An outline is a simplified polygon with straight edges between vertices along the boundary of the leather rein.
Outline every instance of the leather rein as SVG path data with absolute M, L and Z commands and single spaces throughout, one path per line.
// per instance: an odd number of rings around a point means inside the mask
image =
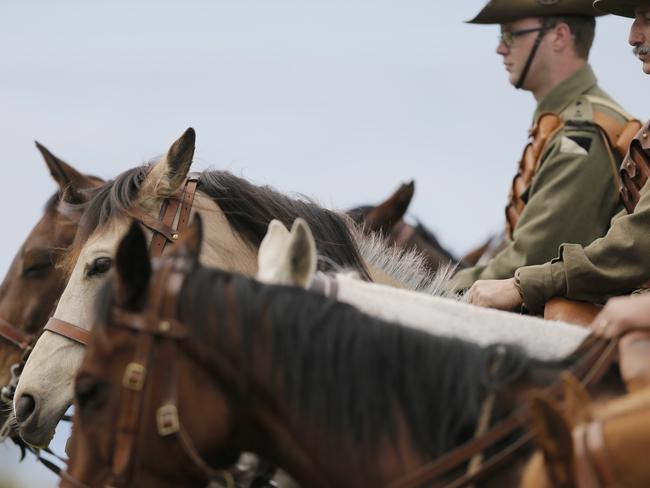
M 141 211 L 137 210 L 130 212 L 130 216 L 152 231 L 153 235 L 150 245 L 150 257 L 160 257 L 167 243 L 177 241 L 180 232 L 186 228 L 188 224 L 198 183 L 199 173 L 190 173 L 182 189 L 173 197 L 168 198 L 163 201 L 158 220 Z M 51 316 L 44 329 L 87 347 L 90 337 L 90 331 L 71 323 Z M 173 225 L 176 220 L 176 226 Z
M 520 407 L 503 420 L 488 428 L 482 428 L 478 424 L 474 438 L 390 484 L 388 488 L 416 488 L 427 486 L 450 488 L 458 488 L 470 486 L 486 478 L 498 470 L 531 442 L 535 436 L 527 426 L 530 416 L 528 404 Z M 614 360 L 617 348 L 617 340 L 603 340 L 590 335 L 583 347 L 585 352 L 577 364 L 569 370 L 585 386 L 593 385 L 600 380 Z M 316 273 L 308 289 L 335 300 L 338 296 L 338 284 L 336 279 L 322 273 Z M 485 459 L 484 452 L 517 433 L 516 437 L 498 452 Z M 545 389 L 548 393 L 556 397 L 560 396 L 561 382 L 557 381 Z M 449 481 L 449 474 L 468 464 L 469 469 L 464 473 Z M 482 408 L 482 413 L 491 410 L 489 395 Z

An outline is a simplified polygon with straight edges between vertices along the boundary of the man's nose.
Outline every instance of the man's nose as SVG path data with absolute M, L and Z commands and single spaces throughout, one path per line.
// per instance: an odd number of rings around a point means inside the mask
M 631 27 L 628 41 L 631 46 L 637 46 L 645 44 L 647 40 L 644 29 L 639 19 L 635 19 Z
M 508 49 L 503 41 L 499 41 L 499 43 L 496 49 L 496 53 L 500 55 L 505 56 L 509 53 L 509 49 Z

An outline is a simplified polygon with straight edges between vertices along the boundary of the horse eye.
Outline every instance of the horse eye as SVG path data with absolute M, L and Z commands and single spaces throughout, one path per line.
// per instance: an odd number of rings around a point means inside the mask
M 110 270 L 112 263 L 112 259 L 105 257 L 101 257 L 95 259 L 91 264 L 87 266 L 86 275 L 88 277 L 100 274 L 104 274 Z
M 80 410 L 85 410 L 98 407 L 102 404 L 106 397 L 107 384 L 100 380 L 89 377 L 79 377 L 75 386 L 75 396 Z
M 32 263 L 24 267 L 22 271 L 22 276 L 27 277 L 38 277 L 43 275 L 53 267 L 52 262 L 48 260 L 40 262 Z

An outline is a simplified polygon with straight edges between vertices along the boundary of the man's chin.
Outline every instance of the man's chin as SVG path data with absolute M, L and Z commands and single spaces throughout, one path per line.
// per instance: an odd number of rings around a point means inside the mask
M 646 74 L 650 74 L 650 61 L 644 61 L 642 67 L 643 72 Z

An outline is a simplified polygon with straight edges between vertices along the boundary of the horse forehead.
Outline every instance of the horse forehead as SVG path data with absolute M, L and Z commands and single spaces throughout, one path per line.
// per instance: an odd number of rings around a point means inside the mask
M 94 231 L 82 248 L 80 253 L 80 257 L 85 259 L 94 257 L 94 255 L 98 253 L 102 254 L 108 252 L 114 254 L 117 248 L 118 243 L 128 229 L 129 220 L 126 217 L 114 219 L 101 228 Z

